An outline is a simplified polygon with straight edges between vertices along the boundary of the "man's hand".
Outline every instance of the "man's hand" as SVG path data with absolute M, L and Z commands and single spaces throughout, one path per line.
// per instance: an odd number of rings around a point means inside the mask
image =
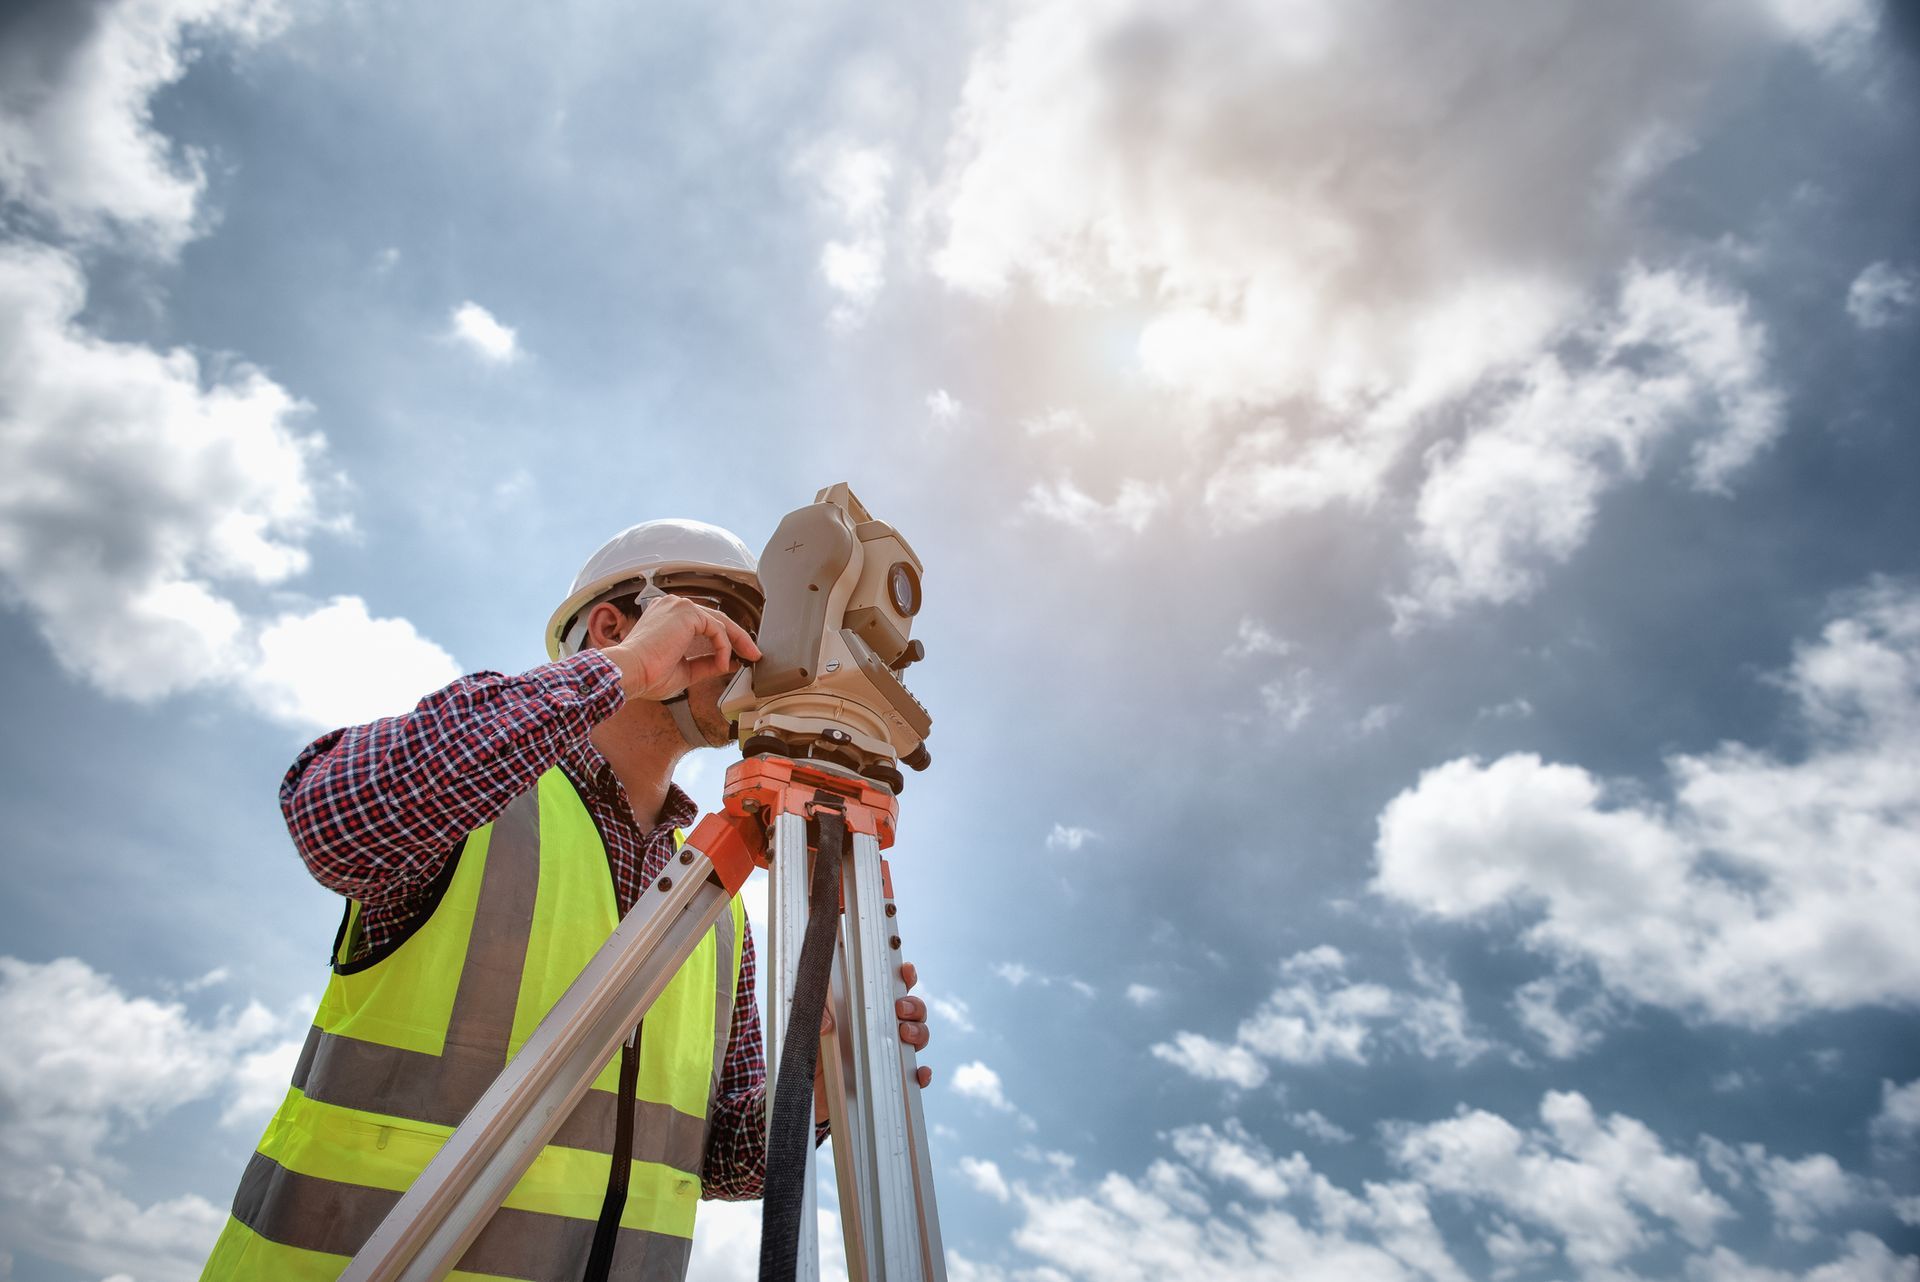
M 906 996 L 896 1000 L 895 1004 L 900 1040 L 917 1052 L 924 1050 L 931 1038 L 926 1022 L 928 1008 L 921 998 Z M 827 1121 L 830 1116 L 824 1067 L 823 1063 L 817 1066 L 815 1083 L 816 1123 Z M 901 979 L 909 990 L 917 983 L 917 969 L 909 962 L 900 967 Z M 830 1002 L 823 1010 L 821 1033 L 824 1038 L 835 1029 Z M 919 1086 L 924 1089 L 931 1082 L 932 1068 L 924 1065 L 917 1068 L 916 1077 Z
M 670 595 L 646 599 L 641 616 L 618 642 L 600 650 L 622 670 L 622 690 L 628 699 L 664 700 L 678 694 L 701 679 L 733 670 L 735 654 L 749 661 L 762 657 L 760 649 L 745 631 L 719 611 L 684 598 Z

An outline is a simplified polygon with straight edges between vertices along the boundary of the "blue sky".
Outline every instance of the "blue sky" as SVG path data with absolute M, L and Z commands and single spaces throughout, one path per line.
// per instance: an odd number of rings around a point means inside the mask
M 8 886 L 0 911 L 0 1278 L 64 1282 L 194 1278 L 320 990 L 338 904 L 305 877 L 278 822 L 276 780 L 319 730 L 397 710 L 461 671 L 531 667 L 546 617 L 591 549 L 637 519 L 693 515 L 763 542 L 782 513 L 839 479 L 904 531 L 928 566 L 916 690 L 934 713 L 934 769 L 910 781 L 895 862 L 908 943 L 935 1006 L 930 1115 L 951 1273 L 970 1282 L 1222 1276 L 1502 1282 L 1914 1282 L 1920 1271 L 1920 445 L 1920 16 L 1873 0 L 1704 0 L 1700 3 L 1046 0 L 876 12 L 860 6 L 375 4 L 370 0 L 37 0 L 0 13 L 0 795 Z M 700 1221 L 696 1277 L 752 1277 L 755 1208 L 711 1206 Z M 706 753 L 682 777 L 711 801 L 727 758 Z

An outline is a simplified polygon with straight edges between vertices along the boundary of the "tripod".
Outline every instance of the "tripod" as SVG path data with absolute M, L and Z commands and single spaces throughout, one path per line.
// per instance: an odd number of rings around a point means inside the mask
M 437 1282 L 452 1268 L 704 935 L 718 922 L 756 865 L 770 870 L 769 1178 L 800 1182 L 793 1277 L 810 1281 L 819 1275 L 812 1136 L 775 1130 L 798 1107 L 811 1130 L 812 1073 L 780 1072 L 790 1055 L 803 1068 L 809 1019 L 817 1026 L 821 997 L 832 1002 L 833 1026 L 817 1043 L 827 1083 L 843 1233 L 851 1282 L 944 1282 L 945 1270 L 913 1050 L 898 1041 L 894 1001 L 901 993 L 897 915 L 882 849 L 893 843 L 897 805 L 892 789 L 825 761 L 761 755 L 738 762 L 728 772 L 722 810 L 703 817 L 668 868 L 653 882 L 340 1276 L 343 1282 Z M 799 1159 L 800 1171 L 773 1168 L 782 1147 Z M 776 1230 L 771 1181 L 765 1234 Z

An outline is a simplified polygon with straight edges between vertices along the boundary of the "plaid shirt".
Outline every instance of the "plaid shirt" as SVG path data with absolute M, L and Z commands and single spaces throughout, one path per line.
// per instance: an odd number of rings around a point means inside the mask
M 406 931 L 420 914 L 427 889 L 458 839 L 495 818 L 546 771 L 558 764 L 578 789 L 605 841 L 620 911 L 624 914 L 674 854 L 673 830 L 691 825 L 697 806 L 680 787 L 671 784 L 657 824 L 644 831 L 635 823 L 624 789 L 587 734 L 624 705 L 617 667 L 593 650 L 513 676 L 486 671 L 462 678 L 419 702 L 413 713 L 323 735 L 300 754 L 282 782 L 280 802 L 296 847 L 319 883 L 362 904 L 360 954 Z M 732 1029 L 708 1132 L 702 1196 L 734 1200 L 760 1197 L 765 1169 L 765 1058 L 755 991 L 755 950 L 750 929 L 743 933 Z

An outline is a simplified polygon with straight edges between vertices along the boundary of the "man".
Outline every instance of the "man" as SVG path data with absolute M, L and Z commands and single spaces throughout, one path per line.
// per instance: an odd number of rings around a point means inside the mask
M 482 671 L 426 697 L 410 714 L 324 735 L 300 754 L 282 783 L 281 802 L 293 840 L 314 877 L 349 900 L 333 952 L 333 973 L 286 1096 L 244 1173 L 231 1215 L 202 1279 L 334 1279 L 640 894 L 667 865 L 696 808 L 671 775 L 691 748 L 726 743 L 729 728 L 716 703 L 738 661 L 760 657 L 752 637 L 762 604 L 753 555 L 729 532 L 695 521 L 645 522 L 618 535 L 590 559 L 547 629 L 550 662 L 513 677 Z M 540 1279 L 677 1279 L 684 1276 L 698 1199 L 758 1197 L 765 1169 L 765 1073 L 750 934 L 739 903 L 704 939 L 460 1262 L 456 1275 Z M 908 996 L 897 1003 L 901 1039 L 919 1050 L 928 1043 L 924 1002 Z M 816 1082 L 816 1120 L 824 1127 L 824 1094 Z

